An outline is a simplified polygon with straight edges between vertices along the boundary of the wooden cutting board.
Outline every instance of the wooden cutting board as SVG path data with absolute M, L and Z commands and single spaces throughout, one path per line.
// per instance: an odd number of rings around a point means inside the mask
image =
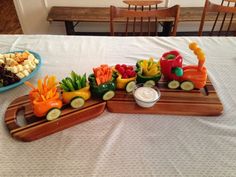
M 5 115 L 5 123 L 11 134 L 14 138 L 23 141 L 32 141 L 46 136 L 70 127 L 72 126 L 99 116 L 105 109 L 107 106 L 108 111 L 116 113 L 141 114 L 157 114 L 180 115 L 203 116 L 217 116 L 223 113 L 223 106 L 210 80 L 208 80 L 203 93 L 199 90 L 186 91 L 180 90 L 172 90 L 167 88 L 167 82 L 159 80 L 158 87 L 161 93 L 161 98 L 152 108 L 144 108 L 140 107 L 136 104 L 132 94 L 129 94 L 124 91 L 117 90 L 114 98 L 106 102 L 99 100 L 95 100 L 91 99 L 86 102 L 83 108 L 79 109 L 74 109 L 69 106 L 64 106 L 61 116 L 57 119 L 52 121 L 48 121 L 44 118 L 38 118 L 33 115 L 32 108 L 27 95 L 18 98 L 11 103 L 7 109 Z M 21 126 L 17 123 L 17 113 L 22 110 L 24 111 L 24 118 L 27 125 Z
M 157 114 L 180 115 L 203 116 L 217 116 L 223 113 L 223 106 L 210 80 L 208 78 L 205 88 L 202 90 L 182 91 L 184 90 L 172 90 L 167 88 L 167 82 L 163 81 L 159 81 L 158 86 L 160 90 L 161 94 L 161 98 L 153 107 L 149 108 L 144 108 L 140 107 L 136 104 L 132 94 L 129 94 L 124 91 L 116 91 L 115 97 L 111 100 L 107 101 L 107 107 L 108 111 L 116 113 L 140 114 Z
M 32 108 L 28 96 L 22 96 L 13 101 L 9 106 L 6 111 L 5 116 L 5 123 L 11 134 L 14 138 L 23 141 L 32 141 L 62 130 L 68 128 L 81 122 L 89 120 L 98 116 L 105 110 L 106 102 L 98 100 L 93 100 L 91 99 L 86 102 L 82 109 L 74 109 L 69 106 L 65 106 L 62 108 L 62 112 L 61 116 L 57 119 L 52 121 L 48 121 L 44 118 L 38 118 L 33 115 Z M 24 116 L 26 125 L 20 127 L 17 121 L 17 113 L 22 110 L 24 111 Z

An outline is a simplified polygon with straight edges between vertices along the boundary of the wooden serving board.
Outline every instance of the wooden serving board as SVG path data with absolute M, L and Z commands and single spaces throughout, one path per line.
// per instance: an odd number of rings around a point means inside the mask
M 32 107 L 29 100 L 28 96 L 22 96 L 13 101 L 9 106 L 6 111 L 5 116 L 5 123 L 11 134 L 14 138 L 23 141 L 32 141 L 62 130 L 68 128 L 81 122 L 89 120 L 98 116 L 105 110 L 106 102 L 98 100 L 93 100 L 91 99 L 86 102 L 82 109 L 74 109 L 69 106 L 63 106 L 61 115 L 58 119 L 51 121 L 47 121 L 46 118 L 39 118 L 35 117 L 32 111 Z M 24 126 L 19 126 L 17 122 L 17 113 L 22 110 L 24 110 L 24 117 L 27 124 Z
M 107 102 L 107 109 L 111 112 L 117 113 L 144 114 L 159 114 L 178 115 L 182 115 L 205 116 L 217 116 L 223 113 L 223 106 L 209 78 L 205 87 L 202 92 L 199 90 L 186 91 L 180 90 L 172 90 L 167 88 L 167 82 L 163 81 L 163 80 L 158 82 L 158 87 L 161 93 L 161 98 L 153 107 L 149 108 L 144 108 L 140 107 L 136 104 L 132 94 L 129 94 L 124 91 L 116 91 L 115 97 Z

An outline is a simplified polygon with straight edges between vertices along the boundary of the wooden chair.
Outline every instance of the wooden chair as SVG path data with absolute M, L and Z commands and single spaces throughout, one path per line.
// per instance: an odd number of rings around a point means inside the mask
M 152 9 L 158 9 L 158 5 L 164 1 L 161 0 L 124 0 L 123 2 L 128 5 L 128 10 L 134 9 L 133 10 L 137 11 L 141 10 L 142 11 L 148 10 L 149 11 Z M 158 28 L 158 22 L 156 17 L 155 20 L 155 32 L 157 36 Z M 128 30 L 129 20 L 129 18 L 127 18 L 126 28 L 126 32 Z M 135 26 L 136 18 L 133 19 L 134 23 L 133 28 L 133 32 L 135 32 Z M 143 20 L 143 19 L 141 16 L 141 24 Z M 140 29 L 141 33 L 142 36 L 142 30 L 144 29 Z
M 171 35 L 175 36 L 176 34 L 178 21 L 179 17 L 180 9 L 179 5 L 175 5 L 175 6 L 169 8 L 163 9 L 154 9 L 146 11 L 139 11 L 131 10 L 120 8 L 113 6 L 110 7 L 110 32 L 113 37 L 115 34 L 115 23 L 122 22 L 123 22 L 127 19 L 135 19 L 135 21 L 133 20 L 129 20 L 129 24 L 133 25 L 137 26 L 136 25 L 140 26 L 140 30 L 139 32 L 134 30 L 134 26 L 132 32 L 127 29 L 123 32 L 120 33 L 123 35 L 141 35 L 146 35 L 150 36 L 154 34 L 155 36 L 156 34 L 155 33 L 151 33 L 151 24 L 156 22 L 156 19 L 160 21 L 172 21 L 173 23 L 172 27 L 170 34 Z M 144 32 L 144 23 L 146 28 L 147 26 L 146 32 Z
M 133 6 L 137 8 L 140 7 L 150 6 L 154 5 L 155 6 L 159 6 L 157 5 L 163 2 L 163 0 L 123 0 L 123 2 L 127 4 L 129 7 L 130 9 L 132 5 Z
M 233 20 L 236 13 L 236 0 L 222 0 L 222 1 L 221 5 L 216 4 L 212 3 L 208 0 L 206 0 L 205 3 L 204 9 L 202 15 L 201 21 L 199 29 L 199 36 L 202 36 L 203 32 L 203 28 L 205 23 L 205 18 L 208 12 L 209 13 L 215 13 L 216 15 L 211 31 L 209 33 L 210 36 L 217 35 L 217 36 L 226 35 L 224 36 L 233 35 L 231 34 L 235 35 L 235 31 L 233 34 L 231 30 Z M 226 3 L 227 5 L 224 4 Z

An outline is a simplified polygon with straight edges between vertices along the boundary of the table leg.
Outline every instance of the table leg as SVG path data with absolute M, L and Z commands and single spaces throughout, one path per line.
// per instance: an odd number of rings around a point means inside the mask
M 162 35 L 165 36 L 170 36 L 172 27 L 173 26 L 173 22 L 164 22 L 163 24 L 163 28 Z
M 65 21 L 65 26 L 67 35 L 75 35 L 74 27 L 73 22 L 74 21 Z

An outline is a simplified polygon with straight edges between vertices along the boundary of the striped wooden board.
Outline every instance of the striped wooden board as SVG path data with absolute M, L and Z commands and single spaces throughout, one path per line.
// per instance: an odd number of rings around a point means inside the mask
M 89 120 L 98 116 L 105 110 L 106 102 L 97 100 L 93 100 L 91 99 L 86 102 L 83 108 L 79 109 L 74 109 L 69 106 L 65 106 L 62 108 L 62 112 L 61 116 L 57 119 L 52 121 L 48 121 L 44 118 L 38 118 L 34 116 L 30 102 L 28 96 L 22 96 L 13 101 L 9 106 L 6 111 L 5 116 L 5 123 L 11 134 L 15 139 L 22 141 L 32 141 L 62 130 L 68 128 L 81 122 Z M 26 125 L 20 126 L 17 121 L 17 113 L 23 109 Z
M 136 104 L 132 94 L 129 94 L 124 91 L 116 91 L 115 97 L 106 102 L 99 100 L 95 100 L 91 99 L 86 102 L 83 108 L 79 109 L 74 109 L 68 106 L 64 106 L 60 118 L 52 121 L 48 121 L 44 118 L 38 118 L 33 115 L 32 108 L 27 95 L 18 98 L 11 103 L 7 109 L 5 115 L 5 123 L 11 134 L 14 138 L 23 141 L 32 141 L 62 130 L 82 122 L 96 117 L 103 113 L 103 112 L 107 106 L 108 111 L 116 113 L 143 114 L 158 114 L 181 115 L 206 116 L 217 116 L 223 113 L 223 106 L 210 80 L 208 80 L 204 91 L 194 90 L 188 92 L 181 90 L 173 90 L 167 89 L 167 82 L 161 81 L 157 84 L 161 92 L 161 99 L 151 108 L 141 108 Z M 17 113 L 22 110 L 24 111 L 24 118 L 27 124 L 21 127 L 17 122 Z
M 136 104 L 132 94 L 128 94 L 124 91 L 116 91 L 115 97 L 111 100 L 107 101 L 107 107 L 108 111 L 116 113 L 143 114 L 157 114 L 180 115 L 204 116 L 217 116 L 223 113 L 223 106 L 210 80 L 208 79 L 206 86 L 203 90 L 193 90 L 188 92 L 181 90 L 172 90 L 167 88 L 167 82 L 163 81 L 159 81 L 158 86 L 160 90 L 161 94 L 161 98 L 153 107 L 149 108 L 141 108 Z

